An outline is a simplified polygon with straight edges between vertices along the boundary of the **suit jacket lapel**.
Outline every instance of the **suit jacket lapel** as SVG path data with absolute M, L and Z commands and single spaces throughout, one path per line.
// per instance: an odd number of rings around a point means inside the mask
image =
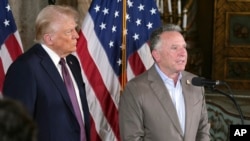
M 151 85 L 152 90 L 153 88 L 154 93 L 157 97 L 162 106 L 165 110 L 165 111 L 172 121 L 178 131 L 182 134 L 182 130 L 179 122 L 178 117 L 176 110 L 174 106 L 171 98 L 168 91 L 165 86 L 163 81 L 160 77 L 155 68 L 154 65 L 150 68 L 149 73 L 148 80 L 152 82 Z
M 82 80 L 82 76 L 80 71 L 81 71 L 79 64 L 75 61 L 78 61 L 73 59 L 77 59 L 76 58 L 72 56 L 74 55 L 69 55 L 67 58 L 67 62 L 70 69 L 74 77 L 79 89 L 79 92 L 81 100 L 85 120 L 88 120 L 89 112 L 88 105 L 86 97 L 85 86 L 84 82 Z
M 72 55 L 69 55 L 65 58 L 67 58 L 67 63 L 73 75 L 78 86 L 80 96 L 82 107 L 84 113 L 85 129 L 87 133 L 86 135 L 87 135 L 88 140 L 90 140 L 90 136 L 89 138 L 90 132 L 90 117 L 88 105 L 85 89 L 85 85 L 82 79 L 80 64 L 78 62 L 76 57 Z
M 192 99 L 193 93 L 192 95 L 193 91 L 191 88 L 191 85 L 193 85 L 189 82 L 191 82 L 191 77 L 190 79 L 187 77 L 185 71 L 182 76 L 181 82 L 183 91 L 184 98 L 185 100 L 186 115 L 185 128 L 185 134 L 189 134 L 187 133 L 193 129 L 191 129 L 192 121 L 192 117 L 193 119 L 192 115 L 193 115 L 192 113 L 196 111 L 193 111 L 193 97 Z
M 70 99 L 68 95 L 67 90 L 64 83 L 63 82 L 62 78 L 59 73 L 56 67 L 49 56 L 46 52 L 41 46 L 42 45 L 38 45 L 34 47 L 38 48 L 37 49 L 37 53 L 41 58 L 41 65 L 50 77 L 52 81 L 53 81 L 55 85 L 58 89 L 58 90 L 62 96 L 64 101 L 65 101 L 66 105 L 68 105 L 69 108 L 73 115 L 74 113 L 73 107 L 70 100 Z

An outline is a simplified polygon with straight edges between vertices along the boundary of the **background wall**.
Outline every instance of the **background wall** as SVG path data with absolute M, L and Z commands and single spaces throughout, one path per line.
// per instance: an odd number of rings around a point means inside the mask
M 18 30 L 20 34 L 24 50 L 26 51 L 29 48 L 34 44 L 34 26 L 35 20 L 37 15 L 41 9 L 48 5 L 48 1 L 44 0 L 9 0 L 10 5 L 15 19 Z M 82 18 L 83 19 L 88 9 L 91 2 L 91 0 L 55 0 L 57 5 L 61 5 L 65 4 L 66 5 L 70 5 L 76 8 L 79 12 Z

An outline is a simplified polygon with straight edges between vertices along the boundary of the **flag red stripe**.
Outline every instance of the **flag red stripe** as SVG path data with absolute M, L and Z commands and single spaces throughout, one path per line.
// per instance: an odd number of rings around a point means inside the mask
M 146 70 L 146 69 L 140 57 L 137 52 L 134 52 L 128 59 L 129 61 L 130 66 L 131 64 L 131 68 L 135 76 L 140 74 Z
M 90 136 L 91 140 L 92 141 L 101 141 L 99 134 L 96 132 L 95 123 L 91 115 L 91 130 L 90 128 L 91 138 Z
M 102 108 L 103 112 L 106 117 L 106 118 L 112 129 L 115 134 L 116 137 L 119 141 L 120 135 L 119 136 L 118 115 L 118 110 L 115 105 L 113 101 L 109 92 L 105 86 L 100 73 L 87 49 L 87 42 L 84 36 L 80 30 L 79 35 L 80 37 L 78 41 L 78 45 L 77 52 L 81 57 L 79 58 L 82 66 L 83 66 L 83 70 L 85 73 L 87 78 L 95 93 L 97 98 L 99 101 Z
M 6 39 L 5 44 L 8 51 L 13 61 L 21 54 L 22 54 L 22 52 L 21 48 L 14 35 L 15 34 L 10 34 L 8 38 Z

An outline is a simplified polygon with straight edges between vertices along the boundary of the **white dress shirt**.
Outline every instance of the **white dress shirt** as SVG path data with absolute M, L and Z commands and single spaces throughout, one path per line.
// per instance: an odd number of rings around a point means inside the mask
M 176 109 L 176 110 L 179 120 L 183 133 L 184 136 L 185 130 L 185 103 L 183 95 L 182 88 L 180 81 L 180 80 L 182 76 L 180 72 L 178 80 L 175 86 L 174 81 L 163 73 L 155 63 L 155 65 L 156 69 L 160 76 L 164 82 L 165 85 L 169 93 L 172 100 L 173 104 Z

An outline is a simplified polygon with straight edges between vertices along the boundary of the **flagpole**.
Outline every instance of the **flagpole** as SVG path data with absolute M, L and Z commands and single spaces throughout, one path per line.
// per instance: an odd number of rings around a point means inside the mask
M 125 86 L 127 81 L 126 68 L 126 0 L 123 0 L 123 9 L 122 24 L 122 71 L 121 76 L 122 74 L 121 79 L 121 92 L 122 92 Z

